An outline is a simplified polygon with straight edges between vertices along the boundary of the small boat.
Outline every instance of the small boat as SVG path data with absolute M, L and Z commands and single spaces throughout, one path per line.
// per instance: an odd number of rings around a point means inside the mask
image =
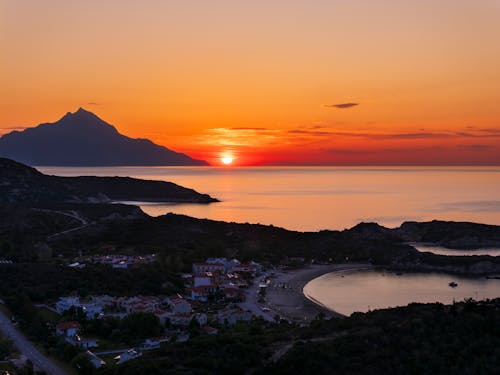
M 450 282 L 449 285 L 450 287 L 454 288 L 458 286 L 459 285 L 455 282 Z

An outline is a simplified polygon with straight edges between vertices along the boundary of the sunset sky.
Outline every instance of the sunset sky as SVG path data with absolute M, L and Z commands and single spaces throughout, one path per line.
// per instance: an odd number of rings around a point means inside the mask
M 85 1 L 63 0 L 0 0 L 0 134 L 46 122 L 55 122 L 67 112 L 83 107 L 95 113 L 128 136 L 148 138 L 177 151 L 218 164 L 222 155 L 233 155 L 235 165 L 287 164 L 500 164 L 500 0 L 494 0 L 201 0 Z

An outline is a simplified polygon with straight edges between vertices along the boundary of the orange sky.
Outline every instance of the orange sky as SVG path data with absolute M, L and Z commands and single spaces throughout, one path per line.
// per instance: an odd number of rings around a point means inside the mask
M 327 164 L 500 164 L 500 0 L 426 0 L 412 1 L 390 0 L 226 0 L 138 1 L 0 0 L 0 134 L 16 128 L 57 120 L 65 113 L 81 106 L 94 112 L 130 137 L 146 137 L 175 150 L 218 164 L 221 154 L 232 153 L 238 165 L 288 163 Z M 332 106 L 344 103 L 358 103 L 344 108 Z

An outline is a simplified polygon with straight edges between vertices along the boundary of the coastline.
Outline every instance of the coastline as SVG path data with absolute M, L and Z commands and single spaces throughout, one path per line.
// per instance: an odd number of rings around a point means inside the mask
M 328 273 L 341 271 L 373 268 L 372 264 L 350 263 L 344 264 L 318 265 L 313 265 L 306 268 L 276 273 L 271 279 L 271 283 L 267 289 L 266 296 L 266 305 L 274 312 L 284 319 L 294 322 L 301 323 L 307 323 L 315 319 L 319 313 L 323 313 L 325 318 L 340 317 L 345 316 L 327 308 L 310 296 L 305 295 L 303 291 L 305 285 L 314 279 Z

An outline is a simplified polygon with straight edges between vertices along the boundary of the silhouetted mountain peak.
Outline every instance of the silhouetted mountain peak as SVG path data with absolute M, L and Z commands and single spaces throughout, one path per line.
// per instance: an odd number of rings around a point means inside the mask
M 124 165 L 158 166 L 163 165 L 208 165 L 205 161 L 192 159 L 187 155 L 175 152 L 145 139 L 134 139 L 120 134 L 116 128 L 103 120 L 93 113 L 80 107 L 77 111 L 67 113 L 59 120 L 53 123 L 45 123 L 33 128 L 28 128 L 21 132 L 15 131 L 0 137 L 0 157 L 10 158 L 29 165 L 101 166 Z
M 93 113 L 84 109 L 81 106 L 77 111 L 73 112 L 68 112 L 58 121 L 53 124 L 60 126 L 85 127 L 91 129 L 102 129 L 106 128 L 108 131 L 112 131 L 118 133 L 117 129 L 113 126 L 109 124 Z

